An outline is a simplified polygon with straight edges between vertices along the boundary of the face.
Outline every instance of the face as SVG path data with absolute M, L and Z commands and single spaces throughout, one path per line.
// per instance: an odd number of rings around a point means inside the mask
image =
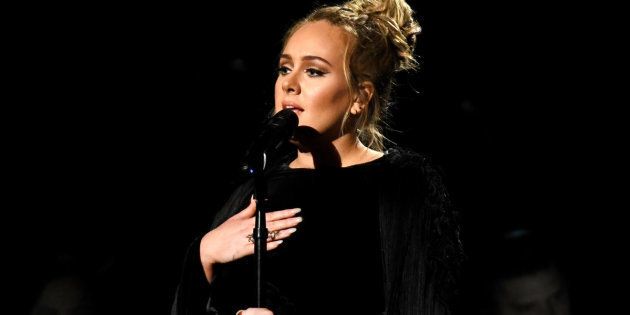
M 530 274 L 505 280 L 497 286 L 495 298 L 497 302 L 497 313 L 503 315 L 530 314 L 542 315 L 547 314 L 566 315 L 570 315 L 568 294 L 567 290 L 558 272 L 554 269 L 549 269 Z
M 288 40 L 279 61 L 278 76 L 275 86 L 275 112 L 287 108 L 292 108 L 299 118 L 299 126 L 309 126 L 328 139 L 333 140 L 339 136 L 343 118 L 351 104 L 351 97 L 344 75 L 344 53 L 349 40 L 343 30 L 324 21 L 318 21 L 303 25 Z

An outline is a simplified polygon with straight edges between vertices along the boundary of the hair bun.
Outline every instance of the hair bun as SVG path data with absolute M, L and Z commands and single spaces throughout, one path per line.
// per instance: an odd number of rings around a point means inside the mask
M 357 22 L 363 21 L 370 16 L 378 28 L 382 30 L 396 50 L 399 61 L 395 71 L 414 69 L 418 64 L 413 56 L 413 52 L 416 42 L 416 37 L 422 29 L 413 17 L 414 13 L 410 6 L 403 0 L 353 0 L 345 3 L 342 8 L 354 14 Z

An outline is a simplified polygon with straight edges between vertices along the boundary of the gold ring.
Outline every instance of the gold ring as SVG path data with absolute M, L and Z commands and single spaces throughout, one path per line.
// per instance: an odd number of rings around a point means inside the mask
M 273 241 L 278 237 L 279 231 L 273 231 L 268 234 L 268 240 L 269 238 L 272 242 Z M 246 237 L 249 243 L 254 243 L 254 238 L 252 234 L 250 234 L 246 236 Z

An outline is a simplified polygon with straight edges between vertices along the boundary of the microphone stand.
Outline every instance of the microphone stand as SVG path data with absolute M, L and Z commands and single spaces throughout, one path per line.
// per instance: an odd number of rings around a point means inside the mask
M 255 225 L 252 235 L 254 240 L 256 268 L 256 307 L 263 307 L 263 274 L 262 269 L 264 262 L 264 258 L 267 251 L 267 243 L 268 231 L 266 227 L 266 214 L 268 206 L 267 189 L 266 181 L 264 177 L 264 173 L 267 155 L 263 152 L 261 156 L 259 156 L 255 164 L 258 167 L 250 168 L 249 170 L 254 177 L 256 208 Z
M 263 131 L 248 151 L 245 165 L 243 170 L 249 175 L 254 177 L 256 208 L 255 225 L 252 235 L 255 249 L 256 273 L 256 303 L 257 307 L 263 307 L 263 283 L 264 275 L 262 271 L 263 266 L 267 249 L 267 243 L 268 231 L 266 227 L 266 213 L 268 209 L 268 196 L 266 179 L 264 173 L 268 160 L 280 147 L 285 141 L 289 139 L 298 125 L 299 119 L 291 109 L 287 108 L 280 111 L 268 120 Z

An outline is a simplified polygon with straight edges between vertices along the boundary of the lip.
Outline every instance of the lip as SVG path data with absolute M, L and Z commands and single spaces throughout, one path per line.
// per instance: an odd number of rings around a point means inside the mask
M 282 109 L 292 108 L 291 109 L 296 113 L 304 111 L 304 109 L 299 105 L 293 102 L 285 101 L 283 101 L 282 104 Z

